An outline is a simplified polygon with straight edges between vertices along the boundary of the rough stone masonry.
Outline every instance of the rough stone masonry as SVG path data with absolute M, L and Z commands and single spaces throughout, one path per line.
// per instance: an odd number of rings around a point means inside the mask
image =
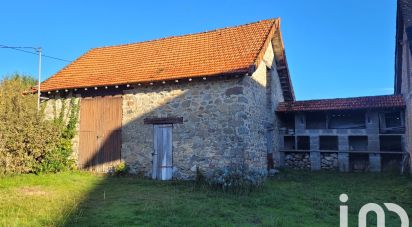
M 268 83 L 267 76 L 270 76 L 274 83 L 279 84 L 276 71 L 271 69 L 267 75 L 267 65 L 262 63 L 252 76 L 241 76 L 237 78 L 191 82 L 159 86 L 148 86 L 126 91 L 123 98 L 122 157 L 133 173 L 143 173 L 149 177 L 151 170 L 151 164 L 153 148 L 153 125 L 144 124 L 144 118 L 183 117 L 183 124 L 174 124 L 172 132 L 174 177 L 180 179 L 194 178 L 197 168 L 206 173 L 233 164 L 245 164 L 253 168 L 266 169 L 267 139 L 265 135 L 268 125 L 274 122 L 272 108 L 267 108 L 268 102 L 267 95 Z M 281 99 L 280 88 L 273 87 L 270 94 L 274 100 L 274 105 Z M 273 61 L 273 50 L 269 47 L 265 57 L 269 63 Z
M 122 96 L 122 141 L 121 156 L 123 161 L 129 166 L 132 173 L 150 176 L 152 170 L 153 136 L 153 125 L 143 123 L 145 118 L 183 117 L 183 124 L 174 124 L 172 133 L 173 149 L 173 176 L 178 179 L 187 179 L 194 178 L 198 168 L 206 174 L 223 167 L 233 164 L 239 165 L 244 164 L 252 168 L 267 169 L 267 160 L 268 144 L 271 143 L 271 149 L 276 150 L 277 133 L 273 133 L 269 139 L 266 134 L 269 127 L 276 132 L 277 128 L 274 111 L 278 102 L 283 101 L 282 93 L 277 72 L 272 66 L 274 58 L 272 44 L 269 44 L 262 62 L 253 74 L 249 76 L 243 75 L 231 78 L 195 81 L 180 83 L 170 82 L 164 85 L 146 86 L 137 86 L 133 89 L 125 90 Z M 61 101 L 68 102 L 68 98 L 61 100 L 58 96 L 46 102 L 46 115 L 53 116 L 55 102 L 57 109 L 61 108 Z M 74 156 L 78 155 L 78 135 L 74 141 Z

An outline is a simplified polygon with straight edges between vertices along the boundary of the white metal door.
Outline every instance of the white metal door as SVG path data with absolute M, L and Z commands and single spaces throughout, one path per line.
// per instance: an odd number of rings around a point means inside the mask
M 166 125 L 154 125 L 154 146 L 153 159 L 152 178 L 160 180 L 168 180 L 172 179 L 173 161 L 172 162 L 173 157 L 172 152 L 172 127 L 171 123 Z

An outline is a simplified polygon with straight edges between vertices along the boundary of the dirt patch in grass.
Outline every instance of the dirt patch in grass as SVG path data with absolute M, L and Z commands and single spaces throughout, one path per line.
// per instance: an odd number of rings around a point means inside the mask
M 32 187 L 25 186 L 27 187 L 24 187 L 17 189 L 17 192 L 23 195 L 30 196 L 43 196 L 48 195 L 51 193 L 44 190 L 40 187 L 36 186 L 30 186 Z

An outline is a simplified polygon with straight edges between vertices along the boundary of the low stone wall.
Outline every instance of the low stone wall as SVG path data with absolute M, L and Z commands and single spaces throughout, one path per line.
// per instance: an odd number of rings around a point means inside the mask
M 338 168 L 338 153 L 321 153 L 321 169 L 330 170 L 337 170 Z
M 307 153 L 286 153 L 285 156 L 285 167 L 295 169 L 309 169 L 311 168 L 310 159 L 310 154 L 309 152 Z

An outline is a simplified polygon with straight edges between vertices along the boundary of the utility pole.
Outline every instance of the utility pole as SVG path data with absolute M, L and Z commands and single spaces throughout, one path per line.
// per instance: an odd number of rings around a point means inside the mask
M 37 108 L 39 112 L 40 110 L 40 104 L 41 92 L 40 88 L 41 84 L 41 64 L 42 48 L 40 47 L 36 49 L 38 50 L 37 51 L 39 55 L 38 64 L 38 78 L 37 95 L 38 93 Z
M 40 110 L 41 92 L 41 87 L 40 89 L 41 83 L 41 71 L 42 65 L 41 67 L 42 61 L 42 56 L 48 58 L 61 61 L 68 62 L 72 62 L 67 60 L 59 58 L 46 55 L 42 55 L 42 48 L 40 47 L 23 46 L 21 47 L 15 46 L 11 46 L 1 45 L 0 43 L 0 48 L 6 48 L 15 50 L 27 53 L 37 55 L 38 53 L 38 76 L 37 95 L 38 95 L 37 106 L 38 111 Z M 25 49 L 31 49 L 35 51 L 35 52 L 24 50 Z
M 35 50 L 38 54 L 38 79 L 37 92 L 38 98 L 37 103 L 37 107 L 38 111 L 40 110 L 40 106 L 41 94 L 40 90 L 41 80 L 41 68 L 42 52 L 42 48 L 40 47 L 29 47 L 31 46 L 25 47 L 17 47 L 2 45 L 0 45 L 0 48 L 6 48 L 24 52 L 32 54 L 37 54 L 34 52 L 32 52 L 24 50 L 22 49 L 31 49 Z M 55 58 L 56 59 L 65 61 L 66 60 Z M 53 58 L 55 57 L 52 57 L 48 56 L 48 57 Z

